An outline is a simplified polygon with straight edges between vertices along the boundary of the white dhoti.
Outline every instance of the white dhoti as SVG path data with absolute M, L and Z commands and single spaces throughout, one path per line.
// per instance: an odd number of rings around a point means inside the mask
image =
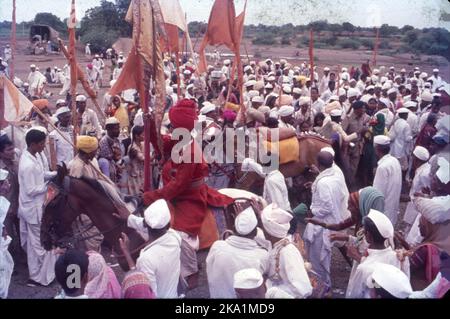
M 55 279 L 54 269 L 57 256 L 53 251 L 47 251 L 41 246 L 40 239 L 40 234 L 41 224 L 30 224 L 21 219 L 20 222 L 20 229 L 21 235 L 26 234 L 25 238 L 21 236 L 22 244 L 27 254 L 27 260 L 29 272 L 29 278 L 34 281 L 42 285 L 47 286 Z
M 330 231 L 320 226 L 308 224 L 305 230 L 303 240 L 304 238 L 305 248 L 307 255 L 308 261 L 311 263 L 312 269 L 327 285 L 331 287 L 331 275 L 330 271 L 331 261 L 331 244 L 329 238 Z
M 196 253 L 199 248 L 199 240 L 198 236 L 194 238 L 194 237 L 190 236 L 186 233 L 179 231 L 176 232 L 181 236 L 182 240 L 181 245 L 181 267 L 180 271 L 181 277 L 185 279 L 190 276 L 198 272 L 198 268 L 197 255 Z

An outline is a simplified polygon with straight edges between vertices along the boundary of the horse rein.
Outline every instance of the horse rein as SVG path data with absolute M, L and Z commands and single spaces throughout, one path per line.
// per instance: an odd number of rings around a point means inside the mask
M 90 235 L 86 237 L 83 237 L 83 234 L 87 232 L 95 226 L 92 222 L 84 229 L 63 240 L 63 238 L 56 242 L 62 244 L 61 248 L 74 248 L 74 243 L 80 242 L 96 237 L 100 235 L 104 235 L 116 230 L 124 225 L 123 220 L 121 223 L 108 230 L 101 232 L 100 231 L 94 234 Z M 67 198 L 69 194 L 70 190 L 70 177 L 65 176 L 63 182 L 63 187 L 60 187 L 54 183 L 51 183 L 59 190 L 60 194 Z M 70 200 L 66 200 L 66 203 L 69 209 L 75 212 L 77 212 L 70 204 Z M 52 201 L 56 199 L 55 197 Z

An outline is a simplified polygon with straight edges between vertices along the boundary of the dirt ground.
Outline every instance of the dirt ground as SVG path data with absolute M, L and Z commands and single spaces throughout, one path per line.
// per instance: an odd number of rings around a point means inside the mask
M 47 287 L 36 287 L 32 288 L 25 285 L 28 273 L 25 263 L 17 263 L 10 287 L 9 298 L 16 299 L 44 299 L 53 298 L 59 290 L 58 284 L 54 283 Z M 25 54 L 27 42 L 19 39 L 18 44 L 15 67 L 16 76 L 25 81 L 28 75 L 30 64 L 36 64 L 43 73 L 46 68 L 55 66 L 62 68 L 66 63 L 66 59 L 61 55 L 35 56 Z M 362 62 L 371 57 L 371 52 L 367 53 L 359 51 L 334 51 L 318 49 L 315 54 L 319 59 L 316 63 L 320 69 L 326 65 L 330 66 L 360 66 Z M 442 76 L 449 81 L 450 67 L 447 60 L 433 57 L 440 61 L 439 65 L 425 63 L 426 57 L 422 57 L 422 61 L 413 61 L 409 55 L 399 55 L 394 57 L 379 56 L 379 65 L 387 66 L 394 65 L 399 68 L 404 67 L 408 70 L 412 69 L 411 63 L 419 66 L 431 74 L 431 68 L 440 67 Z M 303 49 L 297 49 L 293 47 L 256 46 L 248 45 L 248 53 L 253 55 L 256 50 L 262 52 L 262 58 L 270 57 L 275 60 L 287 57 L 290 63 L 295 65 L 307 60 L 307 51 Z M 331 272 L 334 298 L 340 298 L 344 296 L 346 287 L 351 269 L 338 250 L 333 249 Z M 208 298 L 209 294 L 207 285 L 205 259 L 208 251 L 203 251 L 198 254 L 200 269 L 199 287 L 187 293 L 187 298 Z M 116 263 L 115 258 L 106 250 L 102 253 L 116 273 L 120 281 L 123 277 L 123 273 Z M 84 57 L 84 53 L 80 48 L 77 59 L 82 69 L 92 60 Z M 47 88 L 54 94 L 50 99 L 50 104 L 54 105 L 58 97 L 58 93 L 62 88 Z M 99 95 L 101 99 L 108 88 L 109 80 L 105 80 Z M 109 79 L 110 73 L 109 60 L 104 74 L 104 79 Z M 0 38 L 0 49 L 9 43 L 9 39 Z M 291 59 L 298 50 L 301 58 Z M 401 212 L 407 206 L 401 202 Z M 80 93 L 82 89 L 80 85 L 78 89 Z

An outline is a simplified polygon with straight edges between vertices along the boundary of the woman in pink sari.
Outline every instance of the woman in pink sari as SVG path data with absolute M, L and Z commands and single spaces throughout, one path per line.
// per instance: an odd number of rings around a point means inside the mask
M 91 299 L 121 299 L 121 290 L 120 285 L 115 274 L 111 268 L 107 265 L 103 256 L 98 253 L 94 251 L 87 252 L 89 257 L 88 278 L 88 282 L 85 288 L 85 294 Z
M 122 284 L 122 295 L 124 299 L 154 299 L 155 295 L 151 288 L 149 279 L 147 277 L 142 271 L 133 270 L 128 273 L 125 277 Z

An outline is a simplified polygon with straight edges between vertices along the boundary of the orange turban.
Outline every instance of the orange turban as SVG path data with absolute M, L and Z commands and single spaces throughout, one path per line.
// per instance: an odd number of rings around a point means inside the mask
M 195 122 L 198 118 L 197 113 L 197 107 L 196 103 L 192 100 L 188 99 L 184 99 L 179 101 L 176 105 L 169 110 L 169 117 L 171 125 L 175 128 L 185 128 L 190 131 L 194 128 Z
M 37 107 L 38 109 L 42 111 L 44 109 L 48 107 L 49 103 L 47 99 L 40 99 L 32 101 L 33 105 Z

